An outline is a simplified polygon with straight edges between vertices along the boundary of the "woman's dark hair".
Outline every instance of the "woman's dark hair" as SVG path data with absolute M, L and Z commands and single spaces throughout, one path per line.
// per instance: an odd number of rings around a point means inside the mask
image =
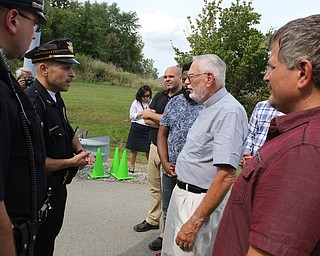
M 150 92 L 150 100 L 152 97 L 152 92 L 151 87 L 147 85 L 142 85 L 144 86 L 141 86 L 138 90 L 136 94 L 136 100 L 140 102 L 142 102 L 142 97 L 146 92 Z

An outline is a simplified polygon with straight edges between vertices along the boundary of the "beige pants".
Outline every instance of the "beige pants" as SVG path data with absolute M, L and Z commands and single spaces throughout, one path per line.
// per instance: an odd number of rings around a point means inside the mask
M 166 227 L 164 233 L 161 256 L 177 256 L 194 255 L 201 256 L 205 255 L 209 247 L 213 244 L 224 209 L 229 195 L 225 198 L 213 213 L 211 214 L 209 219 L 203 224 L 198 233 L 192 250 L 187 252 L 182 251 L 176 244 L 175 239 L 182 226 L 191 216 L 198 207 L 206 193 L 197 194 L 186 191 L 175 186 L 171 198 L 168 210 L 166 222 Z
M 162 192 L 161 179 L 162 175 L 161 168 L 161 162 L 158 154 L 157 147 L 151 143 L 150 148 L 148 164 L 147 168 L 148 178 L 148 182 L 150 190 L 151 202 L 151 206 L 146 219 L 147 222 L 152 225 L 159 225 L 161 232 L 163 232 L 162 203 Z

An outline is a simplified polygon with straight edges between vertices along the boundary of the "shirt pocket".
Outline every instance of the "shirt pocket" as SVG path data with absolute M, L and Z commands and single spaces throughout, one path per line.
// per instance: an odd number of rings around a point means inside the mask
M 232 203 L 237 204 L 243 204 L 246 198 L 249 194 L 249 191 L 248 191 L 251 187 L 253 182 L 255 170 L 256 170 L 255 161 L 256 163 L 256 157 L 252 158 L 253 159 L 248 160 L 246 165 L 242 172 L 239 175 L 234 185 L 234 186 L 233 190 L 237 192 L 236 193 L 232 193 L 231 197 Z
M 49 127 L 49 132 L 50 136 L 52 136 L 56 138 L 58 138 L 65 137 L 66 133 L 65 133 L 64 129 L 61 129 L 63 128 L 57 125 L 53 125 L 52 127 Z
M 61 145 L 64 145 L 66 140 L 67 140 L 65 130 L 61 127 L 57 125 L 53 125 L 50 129 L 49 127 L 49 137 L 47 138 L 47 142 L 50 141 L 50 148 L 54 148 L 57 150 L 61 150 Z
M 202 158 L 203 152 L 205 152 L 206 147 L 209 147 L 206 144 L 205 136 L 202 136 L 198 134 L 197 135 L 189 136 L 190 132 L 188 135 L 187 143 L 185 144 L 186 148 L 186 152 L 188 153 L 188 157 L 197 159 L 201 159 Z

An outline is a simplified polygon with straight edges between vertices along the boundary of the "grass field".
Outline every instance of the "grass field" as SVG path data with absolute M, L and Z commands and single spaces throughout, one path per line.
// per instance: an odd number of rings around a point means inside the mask
M 129 117 L 129 110 L 132 102 L 135 98 L 137 88 L 114 86 L 102 83 L 88 83 L 74 82 L 67 93 L 62 93 L 62 97 L 64 100 L 67 107 L 67 116 L 72 126 L 88 130 L 88 137 L 106 136 L 110 136 L 110 148 L 109 157 L 113 157 L 115 147 L 119 147 L 121 153 L 125 147 L 126 142 L 131 123 Z M 137 163 L 146 163 L 145 156 L 143 153 L 139 153 L 137 159 Z

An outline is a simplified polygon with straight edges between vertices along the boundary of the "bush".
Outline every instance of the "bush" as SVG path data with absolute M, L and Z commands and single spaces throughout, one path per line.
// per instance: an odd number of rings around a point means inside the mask
M 151 79 L 147 79 L 143 78 L 138 75 L 132 73 L 126 72 L 110 63 L 106 63 L 96 60 L 89 56 L 81 54 L 76 54 L 75 57 L 80 63 L 80 65 L 75 65 L 74 68 L 76 75 L 76 81 L 87 82 L 98 82 L 109 83 L 113 85 L 131 87 L 137 88 L 144 84 L 148 85 L 155 89 L 159 90 L 163 88 L 163 87 Z

